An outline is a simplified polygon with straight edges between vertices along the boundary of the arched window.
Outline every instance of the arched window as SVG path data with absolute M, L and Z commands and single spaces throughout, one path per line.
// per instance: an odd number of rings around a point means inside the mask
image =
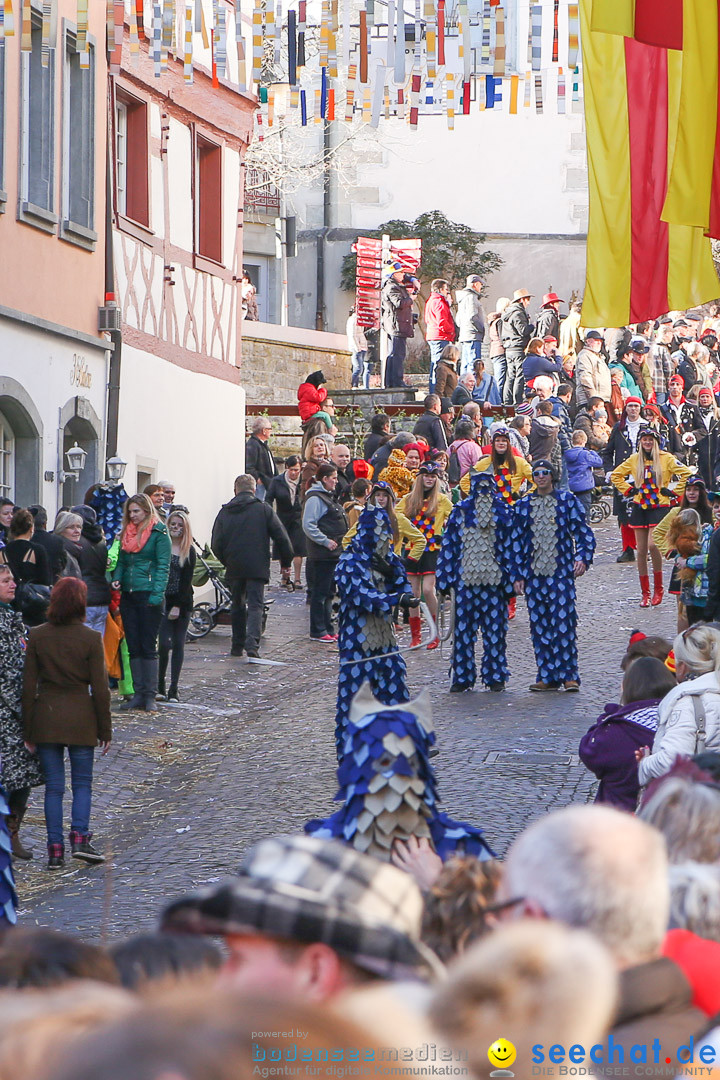
M 0 496 L 14 498 L 15 456 L 15 443 L 13 431 L 5 416 L 0 411 Z

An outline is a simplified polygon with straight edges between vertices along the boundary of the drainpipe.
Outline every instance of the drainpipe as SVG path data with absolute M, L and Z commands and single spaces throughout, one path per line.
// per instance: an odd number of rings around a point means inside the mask
M 116 303 L 113 249 L 113 225 L 112 140 L 113 131 L 112 118 L 112 80 L 109 78 L 109 101 L 107 131 L 105 233 L 105 305 Z M 110 356 L 108 380 L 106 443 L 106 460 L 117 455 L 119 417 L 122 333 L 120 329 L 109 332 L 113 348 Z

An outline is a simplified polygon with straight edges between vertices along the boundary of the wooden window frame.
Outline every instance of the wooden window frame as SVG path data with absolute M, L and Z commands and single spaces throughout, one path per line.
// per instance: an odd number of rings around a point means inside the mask
M 148 101 L 135 97 L 123 88 L 116 87 L 113 114 L 113 191 L 116 219 L 119 227 L 133 226 L 150 232 L 150 175 L 149 108 Z M 125 208 L 121 210 L 118 197 L 117 124 L 117 105 L 123 105 L 127 119 L 125 143 L 126 150 L 125 173 Z M 134 231 L 131 227 L 125 231 Z
M 222 144 L 207 136 L 204 132 L 194 129 L 192 142 L 194 164 L 193 171 L 194 262 L 195 268 L 213 271 L 218 267 L 223 267 L 223 173 L 224 161 Z

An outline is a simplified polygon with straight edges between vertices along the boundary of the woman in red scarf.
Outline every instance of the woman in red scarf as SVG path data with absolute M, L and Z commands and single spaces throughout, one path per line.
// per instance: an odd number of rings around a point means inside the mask
M 158 685 L 158 662 L 157 643 L 163 603 L 170 568 L 171 544 L 166 527 L 160 520 L 149 498 L 143 494 L 133 495 L 125 504 L 120 539 L 120 549 L 115 574 L 116 584 L 122 591 L 120 608 L 130 660 L 134 689 L 134 696 L 119 708 L 156 711 L 155 698 Z

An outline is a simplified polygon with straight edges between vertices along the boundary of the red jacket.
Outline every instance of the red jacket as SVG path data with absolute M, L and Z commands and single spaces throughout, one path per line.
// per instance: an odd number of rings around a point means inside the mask
M 456 335 L 456 329 L 449 302 L 444 296 L 438 293 L 431 293 L 424 310 L 424 316 L 426 327 L 426 341 L 442 340 L 454 343 Z
M 701 938 L 686 929 L 672 929 L 667 932 L 662 948 L 662 955 L 674 961 L 683 971 L 693 990 L 693 1005 L 712 1017 L 720 1010 L 720 943 Z
M 319 389 L 309 382 L 303 382 L 299 387 L 297 392 L 299 413 L 303 423 L 320 410 L 323 403 L 327 397 L 327 389 L 322 385 Z

